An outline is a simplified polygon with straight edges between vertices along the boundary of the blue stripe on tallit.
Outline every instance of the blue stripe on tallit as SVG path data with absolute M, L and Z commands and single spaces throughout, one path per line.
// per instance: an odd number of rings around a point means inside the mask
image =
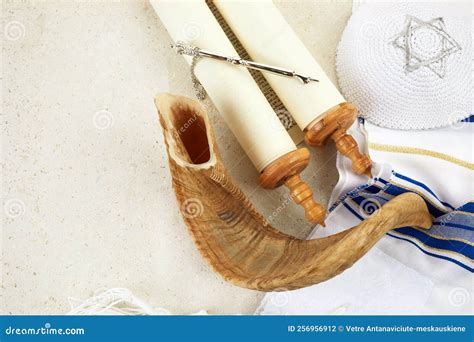
M 469 202 L 465 204 L 457 209 L 458 211 L 462 211 L 470 213 L 474 213 L 474 202 Z
M 474 235 L 474 202 L 469 202 L 456 209 L 448 203 L 442 202 L 436 194 L 426 185 L 401 174 L 394 172 L 392 177 L 401 179 L 409 182 L 424 190 L 426 194 L 429 194 L 438 200 L 439 204 L 433 203 L 424 198 L 429 211 L 434 218 L 433 227 L 426 232 L 412 227 L 406 227 L 395 229 L 396 235 L 388 233 L 387 235 L 401 240 L 410 242 L 427 255 L 451 262 L 467 270 L 473 272 L 470 262 L 474 259 L 474 249 L 473 245 Z M 342 204 L 349 212 L 360 220 L 362 220 L 373 212 L 374 206 L 370 203 L 378 203 L 382 205 L 395 196 L 412 191 L 398 186 L 384 179 L 375 179 L 376 184 L 360 186 L 341 198 L 338 204 Z M 465 263 L 454 258 L 454 255 L 466 260 Z
M 372 184 L 370 185 L 366 184 L 355 188 L 340 198 L 332 204 L 328 211 L 331 212 L 336 208 L 347 198 L 349 198 L 360 191 L 364 191 L 368 190 L 373 193 L 378 193 L 384 188 L 376 184 Z M 379 181 L 382 179 L 377 178 L 375 179 L 376 183 L 380 183 L 383 184 L 383 183 Z M 386 181 L 383 182 L 387 183 Z
M 446 238 L 450 238 L 463 239 L 469 241 L 474 240 L 474 229 L 471 227 L 463 225 L 458 226 L 454 226 L 448 223 L 446 224 L 436 224 L 431 227 L 429 232 L 431 235 L 440 236 Z
M 404 180 L 409 182 L 422 188 L 428 192 L 436 198 L 441 203 L 447 207 L 453 210 L 456 209 L 444 201 L 443 203 L 434 192 L 428 187 L 424 184 L 411 178 L 400 174 L 395 172 L 392 173 L 396 176 L 396 177 Z
M 474 259 L 474 248 L 470 245 L 464 242 L 456 240 L 448 239 L 446 240 L 435 238 L 419 230 L 409 227 L 397 228 L 396 231 L 402 234 L 412 236 L 421 242 L 430 247 L 437 249 L 456 251 L 461 254 L 471 259 Z M 429 230 L 429 231 L 431 235 L 431 231 Z
M 460 121 L 463 122 L 474 122 L 474 114 L 471 114 L 469 117 L 462 120 Z
M 472 274 L 474 271 L 474 269 L 469 266 L 462 263 L 457 260 L 441 255 L 435 254 L 427 251 L 422 248 L 417 244 L 411 240 L 407 239 L 388 233 L 387 234 L 388 236 L 404 241 L 408 242 L 416 247 L 421 251 L 426 254 L 430 256 L 448 261 L 453 263 L 471 272 Z
M 457 228 L 474 231 L 474 228 L 471 226 L 460 224 L 453 223 L 449 222 L 443 222 L 441 223 L 436 223 L 432 224 L 435 226 L 442 227 L 450 227 Z
M 375 178 L 375 181 L 381 182 L 383 184 L 388 184 L 388 182 L 381 178 Z
M 355 216 L 360 220 L 363 221 L 364 219 L 364 218 L 351 208 L 347 203 L 343 203 L 343 206 L 347 209 Z

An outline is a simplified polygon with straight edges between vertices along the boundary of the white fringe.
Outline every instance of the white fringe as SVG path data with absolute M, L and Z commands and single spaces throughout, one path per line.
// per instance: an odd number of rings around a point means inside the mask
M 86 300 L 70 297 L 68 299 L 71 309 L 68 313 L 68 315 L 173 315 L 168 309 L 159 308 L 155 309 L 150 306 L 138 298 L 129 290 L 125 288 L 112 288 L 110 289 L 101 289 L 96 291 L 94 296 Z M 207 311 L 201 310 L 193 315 L 207 315 Z

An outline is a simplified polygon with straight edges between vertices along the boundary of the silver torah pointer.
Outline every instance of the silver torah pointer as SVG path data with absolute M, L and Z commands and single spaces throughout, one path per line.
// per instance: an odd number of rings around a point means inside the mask
M 243 59 L 239 57 L 230 57 L 221 55 L 198 48 L 181 41 L 179 41 L 172 47 L 176 48 L 177 53 L 194 57 L 205 57 L 227 62 L 235 65 L 239 65 L 251 69 L 268 72 L 274 74 L 290 78 L 298 78 L 303 84 L 307 84 L 311 82 L 319 82 L 319 80 L 296 73 L 295 71 L 283 68 L 272 66 Z

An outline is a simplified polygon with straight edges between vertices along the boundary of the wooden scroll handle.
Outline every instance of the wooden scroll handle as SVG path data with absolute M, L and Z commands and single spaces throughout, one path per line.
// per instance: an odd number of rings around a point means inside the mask
M 352 168 L 355 173 L 372 177 L 371 169 L 372 163 L 368 155 L 363 154 L 359 151 L 357 143 L 353 137 L 347 134 L 347 130 L 352 124 L 356 118 L 357 111 L 356 107 L 348 103 L 343 103 L 333 108 L 326 113 L 323 118 L 310 124 L 305 130 L 305 140 L 308 145 L 315 146 L 325 145 L 329 137 L 334 141 L 339 152 L 348 158 L 352 161 Z
M 290 195 L 294 202 L 302 206 L 305 211 L 305 218 L 312 223 L 324 225 L 324 221 L 326 214 L 326 208 L 313 200 L 313 192 L 309 185 L 302 180 L 299 174 L 309 165 L 310 153 L 308 149 L 301 148 L 284 155 L 273 162 L 264 169 L 259 178 L 259 183 L 263 188 L 272 189 L 284 184 L 290 191 Z

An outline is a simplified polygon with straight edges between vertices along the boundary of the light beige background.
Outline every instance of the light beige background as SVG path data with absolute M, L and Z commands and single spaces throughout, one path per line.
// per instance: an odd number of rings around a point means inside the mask
M 162 307 L 184 315 L 202 309 L 218 314 L 252 313 L 264 294 L 228 285 L 209 269 L 195 249 L 182 221 L 172 191 L 162 137 L 152 99 L 157 93 L 167 91 L 194 97 L 186 63 L 169 49 L 169 36 L 146 1 L 18 1 L 2 3 L 2 260 L 2 314 L 61 314 L 69 311 L 68 296 L 87 298 L 98 288 L 125 287 L 154 307 Z M 352 9 L 349 1 L 306 1 L 276 2 L 279 9 L 335 83 L 334 59 L 336 46 Z M 255 170 L 209 101 L 204 102 L 210 113 L 224 161 L 244 191 L 264 214 L 268 216 L 285 200 L 285 189 L 269 191 L 258 188 Z M 316 199 L 326 204 L 337 179 L 334 146 L 313 152 L 313 162 L 303 175 L 314 188 Z M 302 209 L 291 203 L 274 220 L 276 227 L 304 238 L 311 228 L 303 219 Z

